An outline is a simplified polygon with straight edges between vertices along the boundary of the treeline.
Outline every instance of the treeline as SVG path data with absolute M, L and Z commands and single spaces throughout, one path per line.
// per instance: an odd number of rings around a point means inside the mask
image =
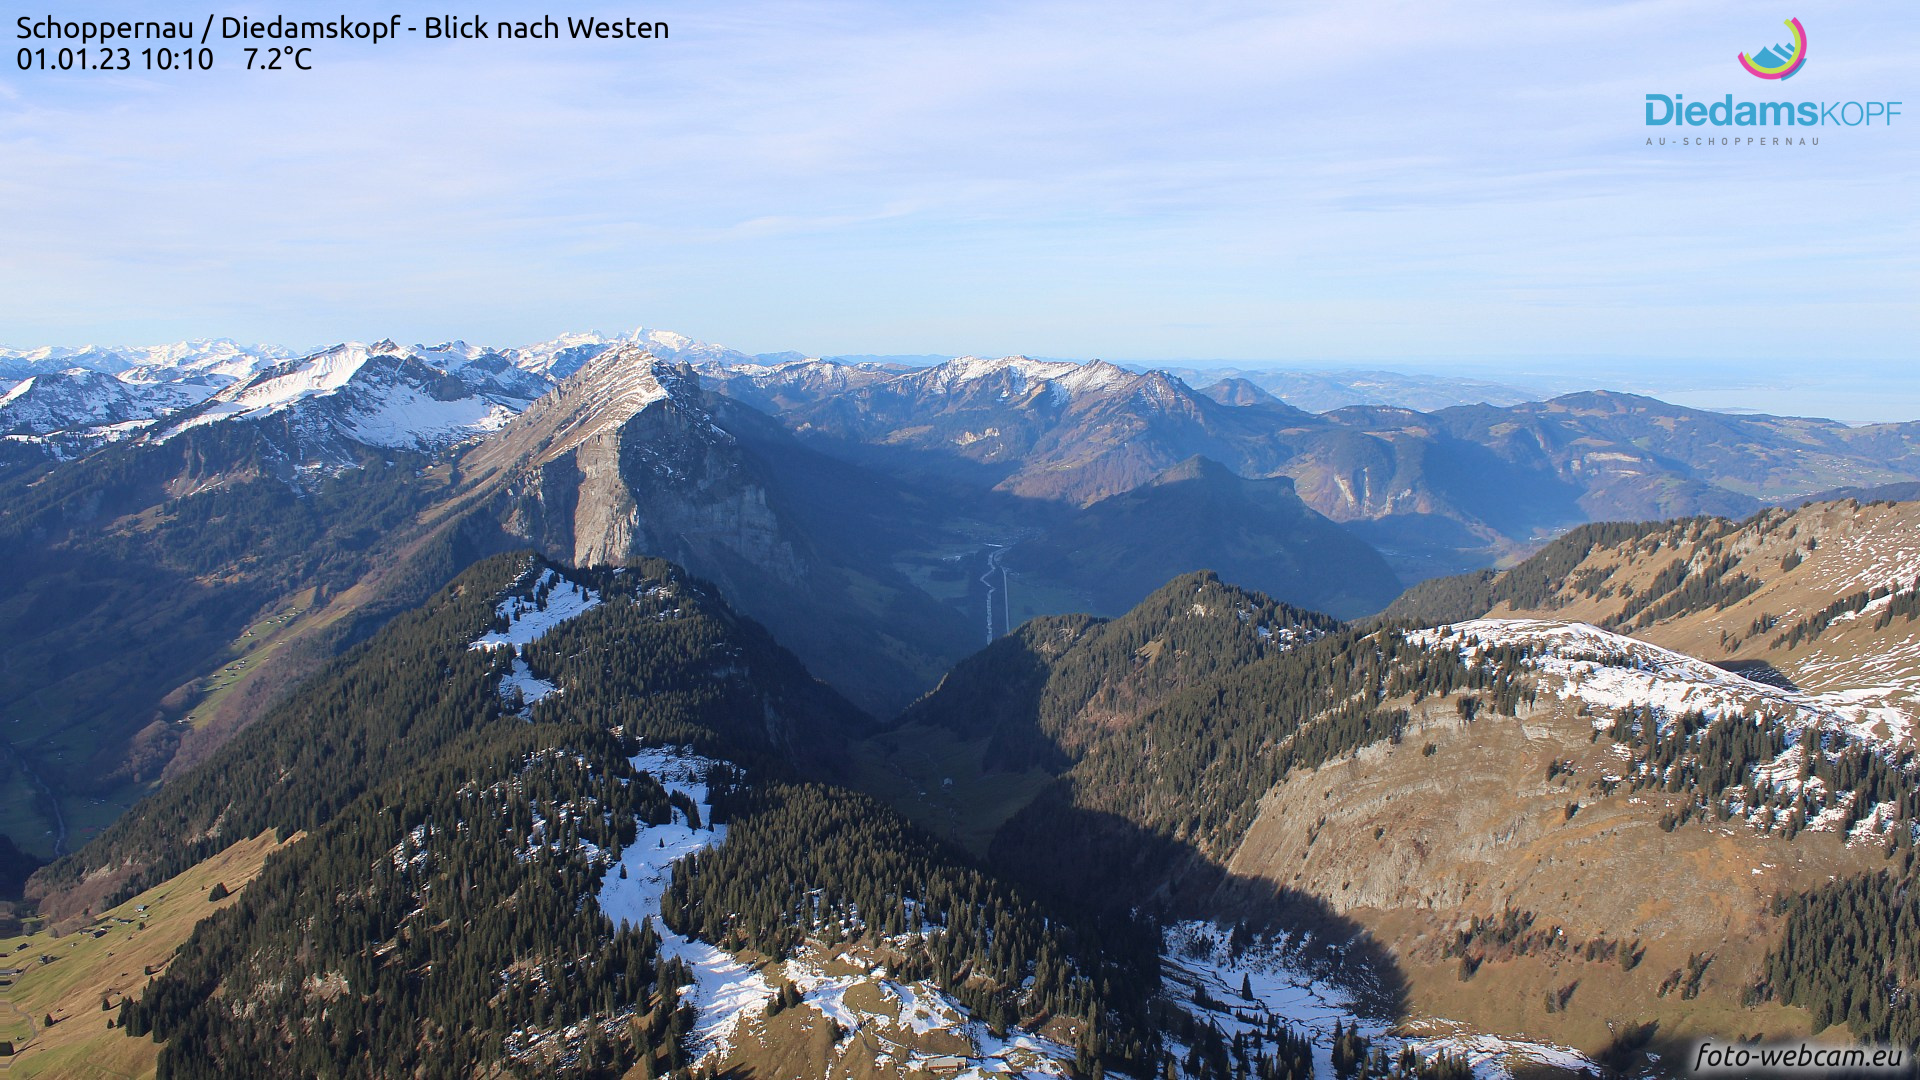
M 1259 798 L 1295 769 L 1312 768 L 1374 742 L 1400 739 L 1410 715 L 1398 704 L 1463 692 L 1509 716 L 1533 697 L 1519 650 L 1493 650 L 1470 665 L 1452 652 L 1410 644 L 1399 631 L 1346 629 L 1236 667 L 1175 693 L 1121 725 L 1084 724 L 1065 741 L 1081 755 L 1066 775 L 1077 806 L 1121 817 L 1210 854 L 1222 854 L 1250 826 Z M 1097 702 L 1084 708 L 1098 716 Z
M 1656 522 L 1606 522 L 1581 525 L 1564 534 L 1521 563 L 1504 572 L 1483 571 L 1426 581 L 1411 587 L 1383 613 L 1383 619 L 1429 626 L 1481 618 L 1503 602 L 1518 610 L 1537 610 L 1559 606 L 1556 599 L 1575 569 L 1593 550 L 1634 542 L 1648 555 L 1680 535 L 1730 530 L 1736 526 L 1717 518 L 1698 517 Z M 1589 595 L 1598 595 L 1601 578 L 1584 582 Z
M 1593 550 L 1628 545 L 1631 559 L 1647 559 L 1666 549 L 1693 545 L 1690 554 L 1667 563 L 1642 590 L 1627 593 L 1619 610 L 1604 621 L 1607 628 L 1623 632 L 1644 629 L 1662 620 L 1712 609 L 1723 610 L 1756 593 L 1765 583 L 1747 572 L 1733 572 L 1739 558 L 1727 549 L 1728 538 L 1748 530 L 1767 535 L 1791 518 L 1788 511 L 1773 507 L 1739 523 L 1720 518 L 1702 517 L 1645 523 L 1599 523 L 1575 528 L 1508 572 L 1483 571 L 1423 582 L 1409 589 L 1383 613 L 1382 619 L 1429 625 L 1480 618 L 1504 603 L 1520 611 L 1549 610 L 1563 606 L 1570 596 L 1601 598 L 1616 595 L 1610 581 L 1619 567 L 1578 569 Z M 1773 637 L 1769 647 L 1791 649 L 1818 638 L 1834 624 L 1861 612 L 1871 604 L 1892 597 L 1874 621 L 1878 631 L 1898 620 L 1920 620 L 1920 577 L 1905 586 L 1895 583 L 1856 591 L 1834 601 Z M 1764 614 L 1747 631 L 1750 638 L 1773 630 L 1780 620 Z M 1781 573 L 1792 572 L 1805 558 L 1797 547 L 1780 560 Z M 1737 645 L 1740 639 L 1723 634 L 1723 646 Z M 1817 540 L 1809 540 L 1807 550 L 1817 548 Z
M 671 990 L 691 980 L 685 971 L 659 963 L 649 929 L 615 932 L 593 902 L 603 875 L 640 820 L 664 823 L 672 800 L 626 761 L 642 737 L 672 737 L 776 771 L 789 726 L 818 743 L 854 714 L 749 622 L 737 618 L 669 564 L 647 560 L 620 569 L 573 573 L 555 584 L 543 561 L 517 554 L 480 563 L 422 609 L 401 618 L 195 772 L 126 816 L 113 846 L 91 858 L 175 842 L 147 877 L 224 843 L 220 835 L 194 839 L 210 818 L 229 839 L 259 826 L 313 834 L 272 861 L 235 909 L 203 926 L 166 974 L 126 1010 L 127 1031 L 167 1039 L 162 1075 L 460 1075 L 506 1069 L 534 1074 L 614 1075 L 641 1059 L 666 1070 L 686 1063 L 681 1041 L 692 1021 Z M 504 713 L 499 687 L 513 652 L 468 644 L 506 621 L 496 611 L 505 595 L 533 615 L 569 593 L 591 590 L 603 601 L 525 649 L 532 666 L 564 687 L 528 721 Z
M 1920 576 L 1903 590 L 1891 585 L 1856 591 L 1833 601 L 1820 610 L 1795 623 L 1793 627 L 1773 640 L 1773 647 L 1797 648 L 1803 643 L 1817 639 L 1835 623 L 1857 616 L 1871 604 L 1884 599 L 1888 601 L 1874 622 L 1874 630 L 1883 630 L 1896 619 L 1911 621 L 1920 617 Z
M 1120 619 L 1039 619 L 962 665 L 902 720 L 946 725 L 961 739 L 991 738 L 986 765 L 1013 769 L 1039 765 L 1059 777 L 997 829 L 989 847 L 993 865 L 1050 901 L 1110 910 L 1167 902 L 1163 888 L 1185 881 L 1198 891 L 1257 814 L 1259 799 L 1295 769 L 1315 767 L 1372 743 L 1399 740 L 1411 719 L 1410 708 L 1428 698 L 1455 695 L 1464 715 L 1512 714 L 1533 701 L 1534 683 L 1524 648 L 1494 648 L 1467 660 L 1458 652 L 1409 643 L 1401 626 L 1365 631 L 1220 583 L 1211 573 L 1179 577 Z
M 1704 563 L 1697 554 L 1693 559 L 1677 559 L 1661 570 L 1645 589 L 1628 600 L 1617 614 L 1607 620 L 1607 627 L 1617 630 L 1644 629 L 1665 618 L 1696 612 L 1709 608 L 1724 609 L 1759 590 L 1763 582 L 1745 573 L 1728 574 L 1739 560 L 1735 556 L 1708 549 Z
M 1692 546 L 1690 554 L 1667 563 L 1643 589 L 1625 595 L 1621 608 L 1604 623 L 1608 628 L 1621 631 L 1643 629 L 1659 621 L 1712 608 L 1723 610 L 1759 590 L 1765 582 L 1744 572 L 1732 572 L 1739 559 L 1725 549 L 1726 538 L 1752 527 L 1766 533 L 1786 519 L 1786 513 L 1772 508 L 1741 523 L 1714 517 L 1697 517 L 1658 522 L 1588 524 L 1573 529 L 1505 573 L 1485 571 L 1424 582 L 1411 588 L 1382 614 L 1385 619 L 1428 625 L 1482 618 L 1503 603 L 1518 611 L 1549 611 L 1562 607 L 1573 597 L 1610 598 L 1621 588 L 1610 583 L 1619 567 L 1580 569 L 1580 564 L 1596 550 L 1619 547 L 1628 561 L 1649 559 L 1665 549 Z
M 495 607 L 511 588 L 529 592 L 547 565 L 523 552 L 479 561 L 420 607 L 398 616 L 383 630 L 333 663 L 288 701 L 117 821 L 84 850 L 50 865 L 42 876 L 43 888 L 59 888 L 101 868 L 135 867 L 108 902 L 118 902 L 241 839 L 272 828 L 286 835 L 325 824 L 364 792 L 422 766 L 460 735 L 507 719 L 498 687 L 513 658 L 507 650 L 468 647 L 495 623 Z M 560 626 L 525 650 L 529 665 L 541 676 L 563 680 L 568 690 L 537 705 L 533 720 L 579 723 L 663 742 L 726 750 L 771 768 L 792 764 L 774 745 L 781 732 L 798 731 L 790 743 L 827 755 L 837 732 L 863 721 L 855 709 L 813 679 L 757 625 L 735 616 L 669 563 L 644 559 L 622 570 L 571 571 L 569 588 L 591 588 L 608 598 L 601 606 Z
M 615 1076 L 640 1063 L 655 1076 L 687 1065 L 693 1014 L 676 991 L 692 979 L 682 965 L 662 962 L 650 929 L 612 927 L 594 896 L 639 821 L 661 823 L 677 803 L 628 761 L 641 743 L 666 740 L 749 765 L 710 776 L 716 813 L 731 829 L 723 846 L 679 866 L 666 912 L 675 925 L 726 945 L 790 950 L 804 933 L 898 932 L 916 936 L 909 971 L 936 978 L 995 1026 L 1056 1014 L 1082 1018 L 1088 1062 L 1149 1062 L 1159 1044 L 1144 1004 L 1157 983 L 1156 936 L 1132 922 L 1061 921 L 868 799 L 790 779 L 865 719 L 813 679 L 760 629 L 709 598 L 705 587 L 662 562 L 572 575 L 549 587 L 546 564 L 522 554 L 482 562 L 420 610 L 400 618 L 194 772 L 139 806 L 65 873 L 144 858 L 144 881 L 260 828 L 305 829 L 309 837 L 272 858 L 238 903 L 202 925 L 167 969 L 116 1018 L 130 1035 L 163 1039 L 162 1077 L 534 1075 Z M 498 688 L 513 653 L 468 644 L 501 622 L 495 607 L 509 591 L 532 611 L 590 588 L 602 601 L 523 649 L 530 668 L 560 686 L 524 719 L 505 712 Z

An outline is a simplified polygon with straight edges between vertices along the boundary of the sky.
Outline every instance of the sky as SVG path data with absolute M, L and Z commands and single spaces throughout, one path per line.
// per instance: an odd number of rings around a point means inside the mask
M 524 344 L 573 330 L 658 326 L 751 352 L 1037 355 L 1131 361 L 1375 367 L 1656 391 L 1684 403 L 1878 420 L 1920 418 L 1914 342 L 1920 339 L 1920 93 L 1912 75 L 1920 31 L 1910 3 L 1590 2 L 1023 3 L 644 3 L 595 12 L 667 21 L 668 41 L 314 43 L 310 71 L 246 72 L 239 45 L 220 46 L 211 72 L 0 71 L 0 343 L 21 347 L 222 337 L 304 346 L 358 338 Z M 1708 100 L 1909 101 L 1891 126 L 1789 129 L 1819 146 L 1679 146 L 1679 138 L 1753 129 L 1646 127 L 1646 93 Z M 287 2 L 217 7 L 217 15 L 400 16 L 408 26 L 443 8 Z M 1787 39 L 1789 15 L 1808 28 L 1807 65 L 1788 81 L 1755 80 L 1735 57 Z M 59 17 L 207 19 L 204 11 L 80 0 Z M 483 2 L 489 21 L 595 11 Z

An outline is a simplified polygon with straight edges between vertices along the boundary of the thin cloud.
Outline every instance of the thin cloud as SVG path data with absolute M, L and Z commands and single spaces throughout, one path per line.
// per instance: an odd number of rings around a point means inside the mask
M 578 324 L 661 324 L 770 351 L 802 342 L 832 352 L 922 352 L 960 338 L 1053 355 L 1402 356 L 1598 352 L 1729 355 L 1743 348 L 1725 327 L 1752 324 L 1833 354 L 1888 355 L 1913 339 L 1914 318 L 1892 299 L 1916 289 L 1913 140 L 1842 130 L 1804 156 L 1661 156 L 1641 145 L 1640 98 L 1648 90 L 1734 88 L 1730 53 L 1763 41 L 1768 25 L 1747 5 L 1728 3 L 1500 3 L 1106 5 L 1098 3 L 661 5 L 674 38 L 638 49 L 574 44 L 328 46 L 315 72 L 264 81 L 221 70 L 190 79 L 10 77 L 0 84 L 0 202 L 9 210 L 0 315 L 14 337 L 59 341 L 208 334 L 329 341 L 368 333 L 529 341 Z M 1819 34 L 1821 60 L 1790 88 L 1806 96 L 1888 93 L 1920 38 L 1904 5 L 1831 3 L 1800 11 Z M 1772 318 L 1794 296 L 1793 327 Z

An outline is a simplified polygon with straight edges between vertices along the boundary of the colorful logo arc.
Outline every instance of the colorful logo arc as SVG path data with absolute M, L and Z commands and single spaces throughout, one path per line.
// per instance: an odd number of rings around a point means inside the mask
M 1771 80 L 1784 80 L 1796 74 L 1804 64 L 1806 57 L 1806 33 L 1800 21 L 1795 17 L 1784 22 L 1793 32 L 1793 45 L 1777 45 L 1766 47 L 1750 57 L 1744 52 L 1739 55 L 1739 62 L 1747 72 L 1759 78 Z

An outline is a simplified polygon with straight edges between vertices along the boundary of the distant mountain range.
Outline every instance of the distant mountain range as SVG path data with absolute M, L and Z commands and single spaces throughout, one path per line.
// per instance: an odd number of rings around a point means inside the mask
M 0 403 L 0 527 L 13 551 L 16 603 L 0 620 L 49 650 L 11 670 L 18 707 L 37 711 L 57 685 L 64 727 L 116 732 L 46 761 L 80 786 L 120 785 L 152 768 L 125 756 L 136 731 L 149 730 L 140 761 L 158 761 L 254 714 L 276 687 L 447 575 L 433 560 L 525 543 L 578 565 L 643 553 L 671 557 L 720 586 L 858 704 L 884 715 L 924 692 L 969 647 L 1035 616 L 1077 611 L 1117 615 L 1174 574 L 1212 568 L 1288 602 L 1349 618 L 1383 608 L 1405 583 L 1513 560 L 1585 521 L 1741 514 L 1818 492 L 1920 482 L 1920 423 L 1853 428 L 1825 421 L 1710 413 L 1609 391 L 1426 411 L 1362 404 L 1317 414 L 1285 404 L 1247 376 L 1196 388 L 1169 372 L 1023 358 L 961 358 L 927 366 L 750 356 L 662 330 L 573 335 L 530 346 L 344 344 L 302 356 L 215 340 L 147 349 L 42 350 L 0 358 L 19 379 Z M 254 620 L 278 610 L 306 612 L 228 680 L 245 689 L 205 696 L 205 680 Z M 118 582 L 92 605 L 72 599 L 75 574 Z M 197 620 L 143 618 L 131 595 L 164 610 L 199 603 Z M 106 626 L 123 635 L 111 653 L 84 647 Z M 182 709 L 130 709 L 177 691 Z M 54 618 L 30 598 L 64 596 Z M 265 554 L 285 547 L 308 553 L 298 563 Z
M 160 443 L 215 420 L 256 420 L 282 425 L 287 468 L 345 466 L 360 447 L 439 453 L 498 429 L 596 358 L 622 347 L 693 366 L 705 386 L 767 414 L 816 450 L 907 482 L 957 484 L 1035 502 L 1083 506 L 1136 488 L 1190 457 L 1207 457 L 1243 478 L 1290 477 L 1301 500 L 1382 551 L 1402 579 L 1413 580 L 1511 558 L 1580 522 L 1702 513 L 1739 514 L 1824 491 L 1920 481 L 1920 427 L 1910 423 L 1853 428 L 1827 421 L 1706 412 L 1629 394 L 1593 391 L 1536 402 L 1492 384 L 1375 373 L 1320 374 L 1244 372 L 1199 388 L 1167 371 L 1132 371 L 1109 364 L 965 357 L 927 366 L 748 355 L 665 331 L 643 329 L 624 335 L 575 334 L 519 348 L 348 343 L 296 358 L 281 349 L 205 341 L 142 349 L 51 349 L 0 354 L 0 372 L 19 379 L 0 396 L 1 460 L 83 454 L 113 441 Z M 1333 379 L 1363 403 L 1317 412 L 1287 403 L 1289 388 Z M 1425 411 L 1396 404 L 1423 387 L 1437 401 L 1486 398 Z
M 1279 370 L 1256 368 L 1187 368 L 1175 366 L 1168 370 L 1194 386 L 1208 386 L 1221 382 L 1246 383 L 1302 410 L 1318 413 L 1359 405 L 1431 411 L 1468 404 L 1513 405 L 1549 396 L 1539 391 L 1490 381 L 1427 374 L 1376 370 Z

